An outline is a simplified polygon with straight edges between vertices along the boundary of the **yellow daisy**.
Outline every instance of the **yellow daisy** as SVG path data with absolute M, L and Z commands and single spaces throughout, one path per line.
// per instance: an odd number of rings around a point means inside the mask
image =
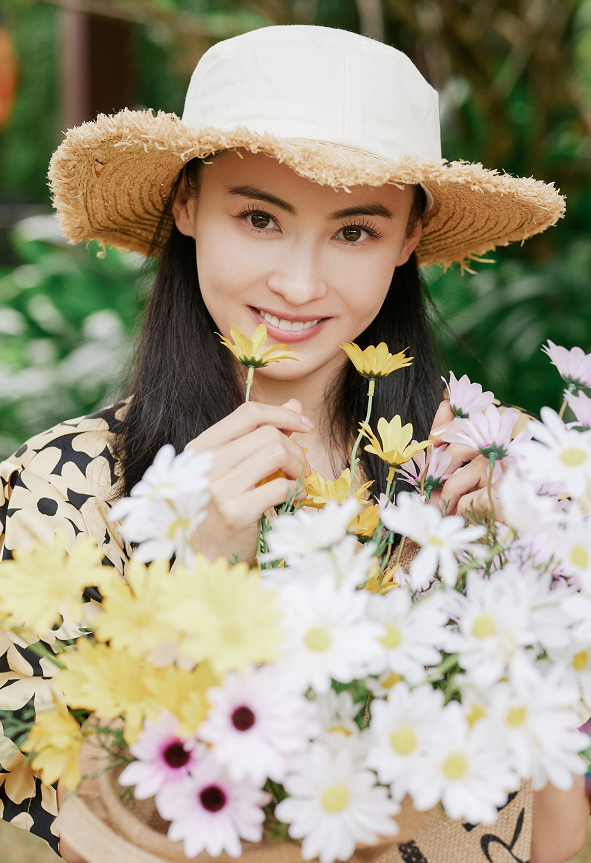
M 102 555 L 94 539 L 86 538 L 74 545 L 69 553 L 66 549 L 66 540 L 64 534 L 56 534 L 52 548 L 38 543 L 31 552 L 14 550 L 14 559 L 0 563 L 0 610 L 10 625 L 26 625 L 39 637 L 60 621 L 62 613 L 77 623 L 81 620 L 84 606 L 80 598 L 85 587 L 96 585 L 103 576 Z
M 196 662 L 209 661 L 214 674 L 220 675 L 229 669 L 239 670 L 248 664 L 271 661 L 277 658 L 280 633 L 278 626 L 280 614 L 275 603 L 275 592 L 263 588 L 258 574 L 243 563 L 231 566 L 226 558 L 219 558 L 213 563 L 202 555 L 197 555 L 188 582 L 182 592 L 184 602 L 174 612 L 174 623 L 186 633 L 178 651 Z
M 54 680 L 62 690 L 67 704 L 74 708 L 81 708 L 96 712 L 99 718 L 112 719 L 123 715 L 125 720 L 124 737 L 129 746 L 139 737 L 144 718 L 156 719 L 161 710 L 147 683 L 159 672 L 153 665 L 142 663 L 127 651 L 115 649 L 104 644 L 93 644 L 84 638 L 78 640 L 75 651 L 60 654 L 60 658 L 66 666 L 66 670 L 58 672 Z
M 60 779 L 67 788 L 73 789 L 82 781 L 78 763 L 83 739 L 81 728 L 65 707 L 56 702 L 56 710 L 39 713 L 27 739 L 21 747 L 24 752 L 33 753 L 31 765 L 34 770 L 39 772 L 44 783 L 50 786 Z
M 345 343 L 341 346 L 359 373 L 367 378 L 376 379 L 385 377 L 395 370 L 411 365 L 413 358 L 405 356 L 406 349 L 396 354 L 391 354 L 386 343 L 380 342 L 377 347 L 369 346 L 363 350 L 354 343 Z
M 218 680 L 212 671 L 208 663 L 204 662 L 192 671 L 171 666 L 162 669 L 147 681 L 147 685 L 162 710 L 168 710 L 182 722 L 176 732 L 183 736 L 190 737 L 194 735 L 197 728 L 205 719 L 210 706 L 206 697 L 207 690 L 217 684 Z
M 271 345 L 263 353 L 262 349 L 267 339 L 267 327 L 263 324 L 259 324 L 254 333 L 251 340 L 233 326 L 230 331 L 234 345 L 226 338 L 217 333 L 223 345 L 227 347 L 242 364 L 254 368 L 262 368 L 273 362 L 277 362 L 283 359 L 289 359 L 299 361 L 299 359 L 293 355 L 289 349 L 284 350 L 287 344 L 279 344 Z
M 373 536 L 380 519 L 380 505 L 368 504 L 356 518 L 350 527 L 358 536 L 369 537 Z
M 351 488 L 351 471 L 347 467 L 336 480 L 325 480 L 317 471 L 309 475 L 305 481 L 304 488 L 310 497 L 306 499 L 304 505 L 308 507 L 321 508 L 330 501 L 335 501 L 342 505 L 350 494 Z M 355 497 L 362 501 L 366 491 L 371 485 L 373 481 L 369 481 L 361 486 L 355 493 Z
M 170 595 L 168 582 L 172 577 L 169 572 L 169 562 L 159 559 L 148 566 L 132 559 L 126 570 L 126 581 L 119 577 L 112 579 L 102 586 L 103 597 L 102 612 L 92 623 L 99 641 L 110 641 L 114 648 L 127 648 L 131 654 L 138 657 L 147 654 L 163 641 L 175 643 L 178 639 L 175 628 L 164 616 L 166 598 Z
M 359 427 L 363 433 L 369 440 L 370 444 L 365 446 L 365 450 L 376 455 L 392 467 L 403 464 L 412 458 L 416 453 L 430 445 L 433 441 L 429 440 L 418 443 L 410 443 L 413 436 L 413 427 L 411 423 L 402 425 L 400 416 L 397 415 L 389 422 L 383 417 L 378 420 L 377 428 L 382 441 L 381 445 L 368 423 L 362 422 Z
M 384 573 L 380 573 L 379 566 L 376 561 L 372 567 L 366 584 L 365 589 L 373 593 L 386 594 L 391 590 L 400 586 L 399 582 L 396 579 L 399 573 L 402 573 L 400 564 L 397 564 L 387 569 Z

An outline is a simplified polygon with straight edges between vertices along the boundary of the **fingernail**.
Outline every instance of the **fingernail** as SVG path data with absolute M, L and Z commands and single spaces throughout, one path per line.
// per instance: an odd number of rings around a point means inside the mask
M 314 424 L 310 419 L 303 415 L 301 415 L 301 420 L 303 425 L 304 425 L 310 429 L 314 428 Z
M 446 424 L 436 428 L 431 431 L 431 436 L 437 436 L 442 434 L 446 432 L 449 428 L 448 424 Z

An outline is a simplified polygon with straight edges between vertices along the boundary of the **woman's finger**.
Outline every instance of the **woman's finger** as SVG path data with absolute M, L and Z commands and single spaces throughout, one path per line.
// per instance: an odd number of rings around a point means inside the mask
M 309 432 L 313 427 L 312 421 L 291 409 L 284 406 L 275 406 L 254 402 L 249 402 L 242 405 L 231 414 L 209 428 L 188 444 L 186 448 L 198 453 L 227 444 L 247 434 L 264 425 L 269 425 L 290 434 L 294 432 Z
M 226 528 L 231 528 L 232 534 L 238 534 L 256 526 L 262 514 L 273 507 L 279 506 L 295 496 L 298 491 L 298 483 L 288 479 L 278 478 L 237 497 L 222 496 L 217 504 L 218 512 L 225 524 Z
M 452 460 L 449 466 L 446 470 L 447 473 L 452 473 L 472 461 L 478 458 L 480 454 L 477 450 L 462 444 L 449 444 L 446 452 L 451 456 Z
M 487 488 L 481 488 L 462 497 L 457 504 L 457 511 L 458 515 L 469 516 L 473 510 L 478 513 L 485 513 L 490 511 L 490 503 Z M 500 522 L 504 521 L 501 502 L 494 484 L 492 484 L 491 491 L 495 513 L 495 520 Z
M 446 514 L 455 514 L 460 498 L 467 494 L 481 488 L 486 488 L 488 476 L 488 460 L 479 454 L 474 460 L 453 474 L 444 484 L 441 493 L 441 505 Z
M 432 438 L 436 432 L 440 432 L 448 426 L 454 419 L 454 414 L 451 408 L 449 401 L 443 400 L 440 404 L 433 420 L 431 431 L 429 437 Z M 434 446 L 439 446 L 443 445 L 443 441 L 435 440 Z
M 295 444 L 290 439 L 283 437 L 283 441 L 277 441 L 262 448 L 258 447 L 230 470 L 226 469 L 219 478 L 211 482 L 211 493 L 216 495 L 218 499 L 225 496 L 237 497 L 252 489 L 267 477 L 279 471 L 283 472 L 288 478 L 297 481 L 302 481 L 306 473 L 306 462 L 302 449 L 296 444 L 292 448 L 287 444 Z
M 260 476 L 256 482 L 278 469 L 284 470 L 291 477 L 297 479 L 303 470 L 306 476 L 309 471 L 308 465 L 304 452 L 300 445 L 273 426 L 263 426 L 244 436 L 230 443 L 216 448 L 213 452 L 213 463 L 209 474 L 211 482 L 226 475 L 235 470 L 240 470 L 249 458 L 258 454 L 261 460 L 261 464 L 265 463 L 270 459 L 286 464 L 288 470 L 278 465 Z

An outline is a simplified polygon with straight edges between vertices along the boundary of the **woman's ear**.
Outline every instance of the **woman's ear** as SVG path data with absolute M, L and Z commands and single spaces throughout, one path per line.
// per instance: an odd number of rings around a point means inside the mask
M 396 267 L 399 267 L 407 263 L 411 255 L 415 250 L 421 238 L 423 226 L 421 221 L 419 220 L 411 232 L 407 234 L 396 263 Z
M 195 238 L 195 214 L 196 198 L 190 195 L 185 183 L 181 181 L 172 206 L 172 212 L 176 226 L 180 233 Z

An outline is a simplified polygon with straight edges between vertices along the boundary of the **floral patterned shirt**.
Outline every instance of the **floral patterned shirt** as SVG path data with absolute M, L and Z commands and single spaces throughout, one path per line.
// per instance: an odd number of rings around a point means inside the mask
M 86 416 L 63 422 L 29 440 L 12 456 L 0 464 L 0 559 L 10 559 L 15 549 L 31 550 L 37 541 L 52 546 L 56 532 L 64 532 L 70 546 L 80 534 L 93 536 L 104 554 L 103 563 L 123 573 L 132 549 L 124 543 L 115 527 L 107 520 L 119 473 L 112 445 L 113 429 L 125 406 L 119 404 Z M 4 732 L 0 722 L 0 817 L 45 839 L 54 850 L 58 851 L 58 839 L 54 821 L 57 810 L 55 788 L 44 784 L 33 772 L 15 744 Z M 49 683 L 54 667 L 49 660 L 41 658 L 22 643 L 0 630 L 0 711 L 13 711 L 16 717 L 33 707 L 35 711 L 46 709 L 52 705 Z

